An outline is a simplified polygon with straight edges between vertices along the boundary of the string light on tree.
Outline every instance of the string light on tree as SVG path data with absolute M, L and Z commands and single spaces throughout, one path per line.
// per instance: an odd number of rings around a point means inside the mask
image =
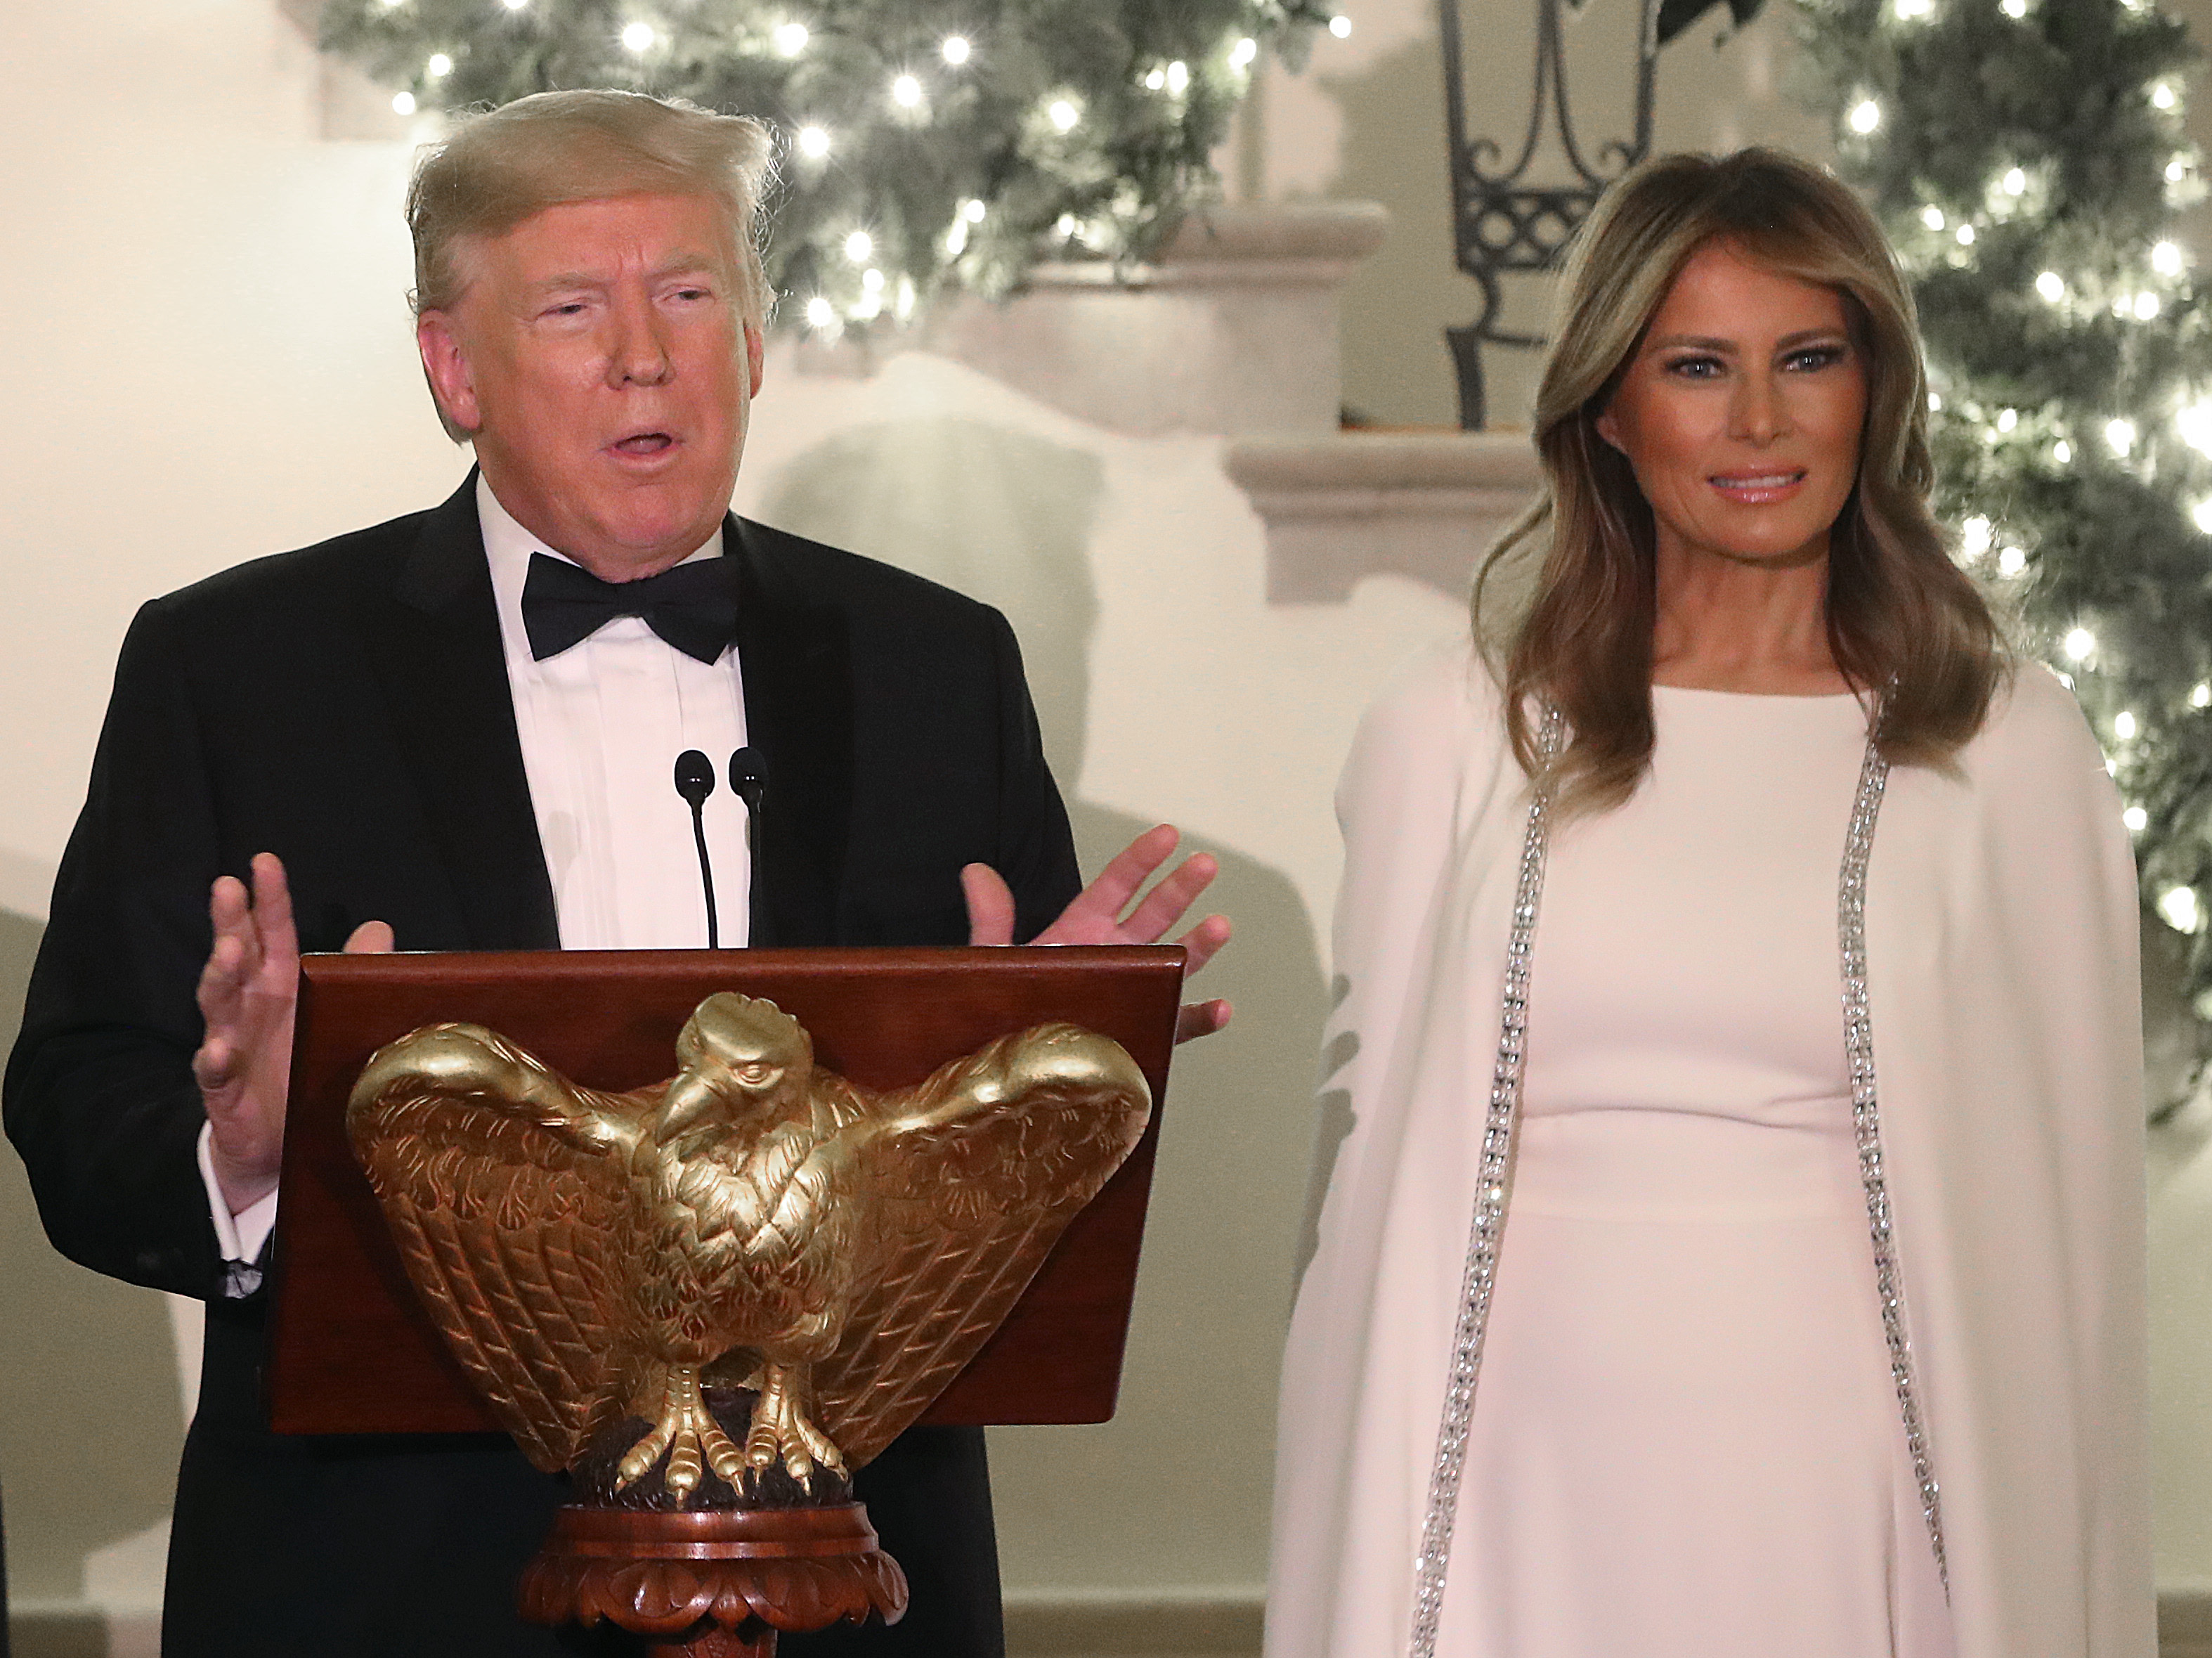
M 1340 14 L 1330 19 L 1328 26 L 1330 35 L 1340 40 L 1348 39 L 1352 34 L 1353 27 L 1352 19 L 1346 15 Z
M 957 68 L 968 64 L 972 52 L 971 44 L 964 36 L 949 35 L 941 44 L 940 55 L 947 64 Z
M 1882 114 L 1881 106 L 1871 98 L 1861 101 L 1850 110 L 1848 119 L 1852 132 L 1863 136 L 1872 134 L 1880 125 Z
M 771 37 L 774 50 L 785 58 L 796 58 L 805 52 L 811 38 L 811 30 L 804 24 L 794 21 L 784 22 L 775 28 Z
M 627 24 L 621 32 L 621 40 L 625 48 L 633 53 L 642 54 L 649 51 L 658 40 L 658 33 L 651 24 L 640 21 Z
M 2177 434 L 2188 445 L 2209 455 L 2212 455 L 2212 403 L 2197 402 L 2184 405 L 2177 413 L 2174 421 Z
M 808 125 L 800 129 L 796 137 L 796 146 L 800 155 L 811 160 L 821 160 L 828 155 L 832 146 L 828 131 L 817 125 Z

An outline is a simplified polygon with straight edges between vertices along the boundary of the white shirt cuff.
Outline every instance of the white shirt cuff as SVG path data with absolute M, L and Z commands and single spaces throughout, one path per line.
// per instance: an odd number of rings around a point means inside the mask
M 197 1143 L 197 1161 L 209 1200 L 210 1215 L 222 1257 L 230 1268 L 228 1293 L 235 1299 L 252 1293 L 259 1284 L 258 1259 L 276 1221 L 279 1194 L 274 1190 L 234 1216 L 215 1174 L 211 1154 L 211 1125 L 204 1125 Z

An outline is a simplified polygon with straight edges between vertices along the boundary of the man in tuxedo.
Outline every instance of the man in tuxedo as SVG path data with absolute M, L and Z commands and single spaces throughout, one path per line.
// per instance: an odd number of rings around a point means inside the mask
M 574 1652 L 588 1644 L 516 1620 L 512 1587 L 562 1492 L 501 1439 L 281 1439 L 262 1424 L 263 1259 L 275 1209 L 298 951 L 681 947 L 721 942 L 788 945 L 1155 941 L 1173 926 L 1212 871 L 1194 858 L 1137 897 L 1173 849 L 1171 830 L 1145 835 L 1082 892 L 1063 809 L 1043 761 L 1013 637 L 998 613 L 923 581 L 726 514 L 762 364 L 766 291 L 752 236 L 769 139 L 759 125 L 623 93 L 543 94 L 467 123 L 422 162 L 410 195 L 422 361 L 447 430 L 475 445 L 478 470 L 440 507 L 237 569 L 146 605 L 125 639 L 84 811 L 67 850 L 7 1082 L 6 1118 L 55 1245 L 95 1270 L 209 1301 L 203 1392 L 180 1474 L 163 1635 L 168 1658 Z M 860 1493 L 914 1589 L 905 1624 L 787 1639 L 790 1658 L 992 1655 L 1003 1649 L 981 1430 L 915 1429 L 860 1476 Z M 702 893 L 691 810 L 671 782 L 677 754 L 743 750 L 766 783 L 757 815 L 726 789 L 702 808 L 714 898 Z M 1218 916 L 1184 936 L 1199 962 L 1227 937 Z M 1217 1027 L 1226 1008 L 1187 1009 L 1185 1034 Z

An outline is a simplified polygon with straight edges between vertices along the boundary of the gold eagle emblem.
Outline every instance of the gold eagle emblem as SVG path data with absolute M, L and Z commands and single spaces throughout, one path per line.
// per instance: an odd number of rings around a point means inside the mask
M 702 1001 L 676 1040 L 677 1074 L 665 1083 L 616 1094 L 579 1087 L 493 1032 L 465 1023 L 428 1026 L 379 1050 L 351 1091 L 346 1125 L 417 1290 L 456 1357 L 533 1464 L 553 1472 L 631 1417 L 647 1425 L 615 1470 L 617 1490 L 655 1468 L 680 1506 L 709 1472 L 742 1494 L 778 1467 L 806 1489 L 866 1465 L 949 1385 L 1011 1309 L 1063 1230 L 1135 1147 L 1151 1114 L 1146 1077 L 1119 1044 L 1066 1024 L 1044 1025 L 999 1039 L 911 1088 L 873 1094 L 816 1065 L 809 1033 L 771 1003 L 724 992 Z M 742 1442 L 717 1419 L 705 1390 L 742 1387 L 755 1394 Z

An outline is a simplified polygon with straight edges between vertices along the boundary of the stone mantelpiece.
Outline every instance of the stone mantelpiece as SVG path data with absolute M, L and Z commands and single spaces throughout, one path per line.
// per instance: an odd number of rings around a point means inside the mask
M 1225 460 L 1230 477 L 1244 491 L 1267 527 L 1267 594 L 1271 603 L 1343 602 L 1361 577 L 1388 573 L 1422 581 L 1455 598 L 1464 595 L 1481 552 L 1533 502 L 1540 482 L 1536 458 L 1525 434 L 1498 432 L 1409 431 L 1247 437 L 1231 444 Z
M 923 325 L 921 343 L 1066 412 L 1127 435 L 1150 436 L 1178 430 L 1230 435 L 1266 431 L 1334 433 L 1340 413 L 1340 290 L 1359 263 L 1382 244 L 1389 216 L 1374 203 L 1218 205 L 1194 211 L 1158 262 L 1118 272 L 1104 262 L 1038 265 L 1024 291 L 1001 303 L 956 296 Z

